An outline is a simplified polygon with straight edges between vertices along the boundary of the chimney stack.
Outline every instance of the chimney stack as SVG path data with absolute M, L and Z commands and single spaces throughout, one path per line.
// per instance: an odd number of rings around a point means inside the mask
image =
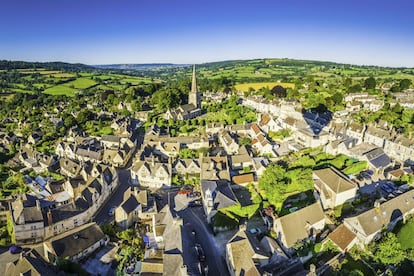
M 47 216 L 48 226 L 51 226 L 53 223 L 51 210 L 49 209 L 47 213 Z

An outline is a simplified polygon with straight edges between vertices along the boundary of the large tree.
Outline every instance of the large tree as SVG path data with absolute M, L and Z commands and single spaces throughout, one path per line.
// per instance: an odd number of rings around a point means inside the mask
M 280 98 L 285 98 L 287 94 L 286 89 L 280 85 L 278 85 L 274 86 L 271 90 L 271 93 L 277 97 Z
M 405 258 L 405 252 L 402 248 L 395 234 L 389 232 L 382 238 L 376 249 L 374 254 L 375 258 L 380 262 L 385 265 L 397 265 L 401 263 Z
M 364 83 L 364 87 L 367 89 L 375 89 L 376 85 L 376 82 L 375 78 L 371 77 L 370 77 L 366 79 L 365 79 Z
M 410 81 L 412 80 L 406 79 L 402 79 L 399 84 L 400 89 L 403 90 L 408 89 L 410 86 L 412 82 Z

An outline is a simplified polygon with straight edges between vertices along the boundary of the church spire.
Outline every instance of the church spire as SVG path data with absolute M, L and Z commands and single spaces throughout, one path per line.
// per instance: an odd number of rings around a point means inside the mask
M 197 91 L 196 75 L 195 69 L 195 65 L 193 65 L 192 83 L 191 90 L 192 93 L 196 93 Z
M 196 108 L 200 108 L 201 106 L 201 100 L 200 95 L 197 89 L 195 66 L 194 64 L 193 68 L 193 72 L 192 79 L 191 91 L 189 93 L 188 103 L 193 105 Z

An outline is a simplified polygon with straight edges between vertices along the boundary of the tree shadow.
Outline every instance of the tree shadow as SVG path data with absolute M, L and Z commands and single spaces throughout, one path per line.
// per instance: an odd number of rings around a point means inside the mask
M 302 114 L 305 121 L 308 125 L 310 130 L 312 131 L 314 135 L 319 135 L 322 131 L 325 126 L 329 125 L 333 117 L 333 113 L 323 104 L 319 104 L 316 108 L 306 109 L 302 108 Z
M 316 202 L 316 200 L 313 194 L 313 190 L 309 190 L 301 192 L 288 196 L 284 201 L 282 207 L 279 214 L 281 216 L 286 215 L 290 213 L 292 213 L 300 209 L 310 205 Z

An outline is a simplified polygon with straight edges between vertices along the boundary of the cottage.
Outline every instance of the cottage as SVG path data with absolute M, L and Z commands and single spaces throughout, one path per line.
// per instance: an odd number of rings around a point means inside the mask
M 325 217 L 320 203 L 317 202 L 309 206 L 305 207 L 287 215 L 280 217 L 274 220 L 274 230 L 278 236 L 278 238 L 286 248 L 291 248 L 297 243 L 310 238 L 313 239 L 319 231 L 320 232 L 324 227 L 325 225 Z
M 157 208 L 154 200 L 148 196 L 148 190 L 140 190 L 136 187 L 132 187 L 124 193 L 124 199 L 120 206 L 115 209 L 115 221 L 118 226 L 124 229 L 128 228 L 141 219 L 142 220 L 147 220 L 151 219 L 153 215 L 157 212 Z
M 364 142 L 372 144 L 377 146 L 378 147 L 383 149 L 385 146 L 386 141 L 391 139 L 391 135 L 390 131 L 376 127 L 377 126 L 369 126 L 366 131 L 365 134 L 364 138 Z
M 357 139 L 357 144 L 359 144 L 363 142 L 365 130 L 365 126 L 362 124 L 353 122 L 349 124 L 346 130 L 346 135 L 348 135 L 350 137 Z
M 176 159 L 173 164 L 172 167 L 172 171 L 174 174 L 183 175 L 195 175 L 195 174 L 199 175 L 201 172 L 200 161 L 197 159 Z
M 306 127 L 308 128 L 304 128 L 297 130 L 299 131 L 294 132 L 294 135 L 295 141 L 304 147 L 319 147 L 328 144 L 329 138 L 329 133 L 323 130 L 319 127 Z
M 157 249 L 150 249 L 145 252 L 145 257 L 141 264 L 141 268 L 140 275 L 172 275 L 177 276 L 188 275 L 186 267 L 189 263 L 185 263 L 184 254 L 184 250 L 191 249 L 183 246 L 183 230 L 182 219 L 173 217 L 168 204 L 158 214 L 154 214 L 152 218 L 152 226 L 154 238 L 157 244 Z
M 44 228 L 43 217 L 40 205 L 40 201 L 35 197 L 31 195 L 24 194 L 19 196 L 16 200 L 11 203 L 11 209 L 10 211 L 13 224 L 13 230 L 16 242 L 20 244 L 23 243 L 35 243 L 43 240 L 44 236 Z
M 45 262 L 40 254 L 34 250 L 31 250 L 25 254 L 21 254 L 17 260 L 12 262 L 7 263 L 4 274 L 4 276 L 28 275 L 33 276 L 40 276 L 44 275 L 53 276 L 60 275 L 63 273 L 56 273 L 54 268 L 49 264 Z
M 282 129 L 279 124 L 277 120 L 270 115 L 266 114 L 259 114 L 259 118 L 258 122 L 259 126 L 265 133 L 269 133 L 270 131 L 274 132 L 278 131 Z
M 351 231 L 356 234 L 358 241 L 362 246 L 371 242 L 377 240 L 381 237 L 381 233 L 384 228 L 389 229 L 387 230 L 393 229 L 397 222 L 405 219 L 414 213 L 414 190 L 411 190 L 381 204 L 378 200 L 375 204 L 374 208 L 368 210 L 356 216 L 347 218 L 344 219 L 344 225 Z
M 44 252 L 46 259 L 50 262 L 55 263 L 58 258 L 68 258 L 73 261 L 79 260 L 88 256 L 100 247 L 106 245 L 107 241 L 107 238 L 100 228 L 96 223 L 92 222 L 71 230 L 67 232 L 54 237 L 48 241 L 44 242 Z
M 200 176 L 201 180 L 225 180 L 230 181 L 230 175 L 228 161 L 227 155 L 222 157 L 205 157 L 201 158 L 201 174 Z
M 414 143 L 411 138 L 407 138 L 401 135 L 397 135 L 394 139 L 388 140 L 387 140 L 385 144 L 384 151 L 391 157 L 401 162 L 405 162 L 407 161 L 413 164 L 414 160 Z
M 146 186 L 152 188 L 160 188 L 164 186 L 170 186 L 172 182 L 172 168 L 171 163 L 165 163 L 155 162 L 154 157 L 151 162 L 143 161 L 139 161 L 135 162 L 131 169 L 131 182 L 136 185 Z
M 201 192 L 204 210 L 207 217 L 207 221 L 210 223 L 212 219 L 218 210 L 237 204 L 237 200 L 235 195 L 228 182 L 224 181 L 217 181 L 203 180 L 201 183 Z
M 226 260 L 227 266 L 231 276 L 240 275 L 263 275 L 264 271 L 263 266 L 268 263 L 271 256 L 263 247 L 255 236 L 247 231 L 243 226 L 226 244 Z
M 314 187 L 318 194 L 321 200 L 322 205 L 324 209 L 332 209 L 337 206 L 341 205 L 346 202 L 352 201 L 356 197 L 357 186 L 351 181 L 343 173 L 332 167 L 313 171 Z
M 219 140 L 221 144 L 224 148 L 226 150 L 227 154 L 232 155 L 237 153 L 239 148 L 239 146 L 235 139 L 232 136 L 228 131 L 222 130 L 219 134 Z
M 61 158 L 59 161 L 60 169 L 60 173 L 63 175 L 73 178 L 77 177 L 80 174 L 81 168 L 80 164 L 73 160 L 66 158 Z
M 333 242 L 341 251 L 342 252 L 346 252 L 354 246 L 357 242 L 356 234 L 348 229 L 344 224 L 339 225 L 334 231 L 329 234 L 327 238 Z

